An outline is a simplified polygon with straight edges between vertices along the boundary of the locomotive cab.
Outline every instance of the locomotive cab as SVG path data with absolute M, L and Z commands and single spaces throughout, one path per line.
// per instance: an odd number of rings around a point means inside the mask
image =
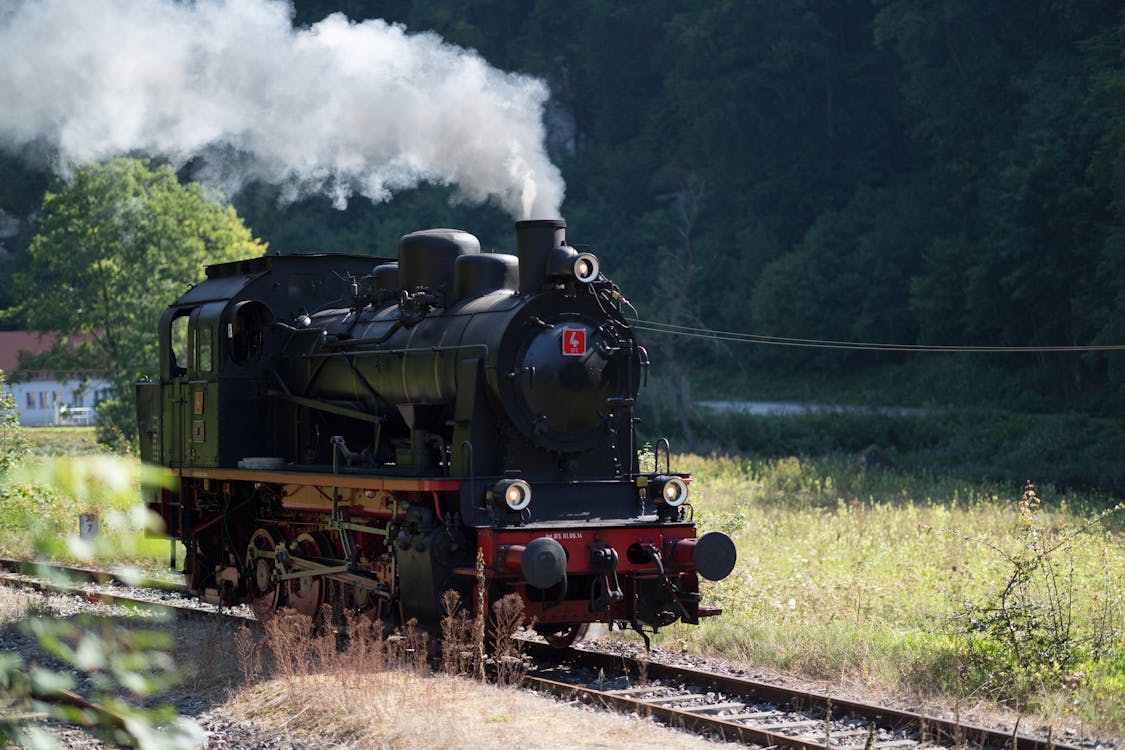
M 307 312 L 348 296 L 346 277 L 367 274 L 381 259 L 353 256 L 321 255 L 313 256 L 269 256 L 208 267 L 206 279 L 190 289 L 166 310 L 158 325 L 159 378 L 137 384 L 142 460 L 169 467 L 235 467 L 242 458 L 275 454 L 278 445 L 265 428 L 272 416 L 264 376 L 271 365 L 270 354 Z M 275 325 L 275 311 L 290 315 L 291 324 Z

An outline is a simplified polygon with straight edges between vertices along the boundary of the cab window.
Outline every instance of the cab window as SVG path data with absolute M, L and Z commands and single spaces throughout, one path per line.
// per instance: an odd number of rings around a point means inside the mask
M 202 325 L 197 328 L 197 334 L 198 354 L 196 362 L 196 371 L 200 373 L 211 373 L 214 365 L 213 360 L 212 332 L 210 326 Z
M 232 319 L 226 325 L 226 332 L 231 358 L 236 364 L 243 365 L 259 361 L 263 352 L 265 330 L 272 316 L 267 306 L 261 302 L 252 300 L 238 304 Z
M 187 311 L 172 320 L 169 345 L 171 354 L 169 377 L 174 378 L 186 374 L 188 363 L 188 354 L 190 350 L 189 337 L 189 311 Z

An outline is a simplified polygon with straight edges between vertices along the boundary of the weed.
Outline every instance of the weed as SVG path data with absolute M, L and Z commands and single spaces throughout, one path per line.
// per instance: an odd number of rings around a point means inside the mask
M 658 471 L 656 452 L 652 442 L 644 442 L 638 450 L 638 463 L 639 471 L 643 473 L 648 473 Z
M 30 444 L 19 422 L 17 408 L 11 391 L 6 389 L 4 372 L 0 369 L 0 475 L 19 463 L 30 448 Z
M 453 676 L 468 675 L 476 675 L 478 671 L 478 656 L 480 649 L 475 642 L 477 631 L 475 619 L 468 616 L 462 605 L 460 593 L 450 588 L 442 596 L 443 615 L 441 626 L 442 671 Z
M 485 619 L 487 615 L 486 603 L 487 581 L 485 575 L 484 553 L 482 547 L 477 547 L 475 563 L 477 601 L 476 602 L 476 614 L 474 621 L 473 642 L 476 648 L 477 677 L 482 680 L 485 678 L 485 663 L 486 657 L 485 634 Z
M 497 680 L 500 685 L 520 685 L 526 673 L 526 668 L 519 640 L 514 637 L 525 625 L 523 601 L 517 594 L 510 594 L 493 603 L 493 612 L 490 624 L 491 638 L 493 645 L 493 658 Z
M 1085 660 L 1110 657 L 1123 636 L 1121 601 L 1096 595 L 1079 623 L 1074 546 L 1076 538 L 1098 526 L 1103 518 L 1125 506 L 1119 505 L 1101 512 L 1076 529 L 1055 529 L 1046 525 L 1041 515 L 1041 501 L 1032 483 L 1028 482 L 1016 507 L 1018 515 L 1017 548 L 1011 553 L 991 543 L 984 543 L 1002 556 L 1010 567 L 1001 590 L 966 608 L 960 615 L 970 662 L 987 677 L 987 685 L 999 695 L 1025 703 L 1027 690 L 1043 686 L 1058 687 L 1065 679 L 1075 680 L 1075 666 Z
M 525 619 L 522 599 L 516 594 L 509 595 L 493 603 L 491 617 L 487 624 L 487 633 L 481 627 L 484 618 L 468 616 L 461 604 L 460 593 L 448 589 L 442 597 L 443 610 L 441 651 L 442 671 L 453 676 L 473 676 L 478 678 L 484 674 L 483 655 L 489 650 L 484 642 L 486 634 L 492 653 L 492 661 L 497 680 L 501 685 L 519 685 L 526 673 L 520 641 L 515 636 L 521 629 L 532 626 Z
M 266 677 L 266 658 L 263 641 L 259 636 L 246 625 L 235 631 L 232 639 L 235 652 L 238 656 L 238 662 L 242 669 L 244 680 L 249 683 Z

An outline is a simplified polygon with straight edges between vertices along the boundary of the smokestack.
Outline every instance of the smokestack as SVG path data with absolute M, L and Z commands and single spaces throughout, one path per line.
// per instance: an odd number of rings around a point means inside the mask
M 547 219 L 545 220 L 529 220 L 516 222 L 517 248 L 519 260 L 519 292 L 525 293 L 539 289 L 546 279 L 549 256 L 554 249 L 566 245 L 565 231 L 566 223 L 561 219 Z

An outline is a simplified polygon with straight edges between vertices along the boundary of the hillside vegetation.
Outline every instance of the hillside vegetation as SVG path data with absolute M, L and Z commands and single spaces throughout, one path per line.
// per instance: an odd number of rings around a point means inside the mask
M 1047 3 L 893 0 L 766 2 L 638 0 L 531 3 L 505 0 L 379 2 L 378 14 L 415 32 L 434 30 L 449 42 L 477 50 L 491 65 L 542 77 L 553 92 L 546 112 L 551 152 L 569 185 L 563 209 L 572 241 L 590 245 L 647 320 L 784 337 L 915 344 L 1029 346 L 1125 343 L 1125 268 L 1119 251 L 1125 234 L 1125 31 L 1119 2 L 1064 0 Z M 910 401 L 925 401 L 937 381 L 941 397 L 1033 411 L 1085 410 L 1102 416 L 1125 414 L 1125 353 L 995 354 L 960 357 L 712 343 L 650 332 L 645 339 L 658 365 L 682 391 L 689 381 L 737 395 L 766 380 L 810 379 L 836 390 L 861 377 L 898 387 Z M 398 236 L 422 226 L 462 226 L 478 233 L 488 248 L 512 249 L 511 219 L 493 206 L 449 205 L 449 190 L 429 187 L 376 206 L 358 199 L 340 213 L 325 199 L 279 205 L 276 189 L 257 184 L 235 197 L 237 210 L 273 251 L 393 253 Z M 27 252 L 47 179 L 14 154 L 1 154 L 5 254 L 0 254 L 0 309 L 15 304 L 9 276 L 28 267 Z M 294 21 L 307 26 L 338 10 L 357 20 L 373 12 L 367 2 L 297 0 Z M 433 100 L 434 117 L 457 117 Z

